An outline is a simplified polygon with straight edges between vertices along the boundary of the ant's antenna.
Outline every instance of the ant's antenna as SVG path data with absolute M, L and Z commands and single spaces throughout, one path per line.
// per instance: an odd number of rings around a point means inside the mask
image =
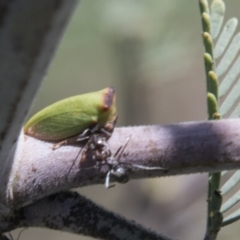
M 125 142 L 124 146 L 119 147 L 118 149 L 112 158 L 110 157 L 107 161 L 108 165 L 112 168 L 108 171 L 105 181 L 105 186 L 106 188 L 110 188 L 114 186 L 114 184 L 112 185 L 110 185 L 110 179 L 111 175 L 120 180 L 119 181 L 119 182 L 124 183 L 128 181 L 129 179 L 129 174 L 128 169 L 123 165 L 127 166 L 126 165 L 140 169 L 149 171 L 158 170 L 162 170 L 160 171 L 166 170 L 166 168 L 160 167 L 150 167 L 142 165 L 124 162 L 122 163 L 119 161 L 126 148 L 131 136 L 131 134 L 127 139 L 126 144 Z M 117 156 L 118 154 L 118 158 Z

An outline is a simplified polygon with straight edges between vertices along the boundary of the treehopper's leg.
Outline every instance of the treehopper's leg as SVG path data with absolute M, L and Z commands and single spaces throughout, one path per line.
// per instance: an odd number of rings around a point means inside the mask
M 117 117 L 113 120 L 115 121 L 107 122 L 104 127 L 100 128 L 100 132 L 104 134 L 108 139 L 110 138 L 113 132 L 115 125 L 116 125 Z

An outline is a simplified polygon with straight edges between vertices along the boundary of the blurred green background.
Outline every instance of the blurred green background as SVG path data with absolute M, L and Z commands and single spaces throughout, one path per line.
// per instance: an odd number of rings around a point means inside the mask
M 207 118 L 204 68 L 202 59 L 203 53 L 203 48 L 201 36 L 201 27 L 198 0 L 103 0 L 99 1 L 87 0 L 82 0 L 76 9 L 62 40 L 57 52 L 31 110 L 31 115 L 46 106 L 65 97 L 102 89 L 108 86 L 113 86 L 117 89 L 118 126 L 153 124 L 167 124 L 188 121 L 204 120 Z M 115 188 L 107 190 L 102 185 L 83 188 L 76 190 L 103 206 L 158 232 L 162 233 L 176 239 L 202 239 L 205 232 L 207 179 L 207 174 L 196 174 L 188 176 L 171 177 L 151 180 L 131 181 L 124 185 L 117 184 Z M 21 239 L 78 239 L 85 240 L 90 238 L 56 231 L 41 229 L 29 229 L 22 233 Z M 239 17 L 240 0 L 226 0 L 226 19 L 233 16 Z M 222 230 L 218 239 L 239 239 L 240 229 L 233 230 L 238 224 L 234 224 Z M 14 231 L 15 238 L 19 231 Z

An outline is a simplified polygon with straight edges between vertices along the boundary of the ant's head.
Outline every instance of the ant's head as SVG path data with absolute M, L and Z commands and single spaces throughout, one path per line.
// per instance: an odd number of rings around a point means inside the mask
M 111 170 L 111 176 L 113 176 L 115 178 L 116 182 L 121 183 L 125 183 L 129 181 L 129 173 L 127 169 L 128 168 L 126 168 L 122 166 L 118 165 L 116 168 Z

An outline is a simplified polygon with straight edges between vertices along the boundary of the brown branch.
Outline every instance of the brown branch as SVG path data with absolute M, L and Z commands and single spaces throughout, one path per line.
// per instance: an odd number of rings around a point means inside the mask
M 166 176 L 195 173 L 200 172 L 208 172 L 219 171 L 229 169 L 236 169 L 240 167 L 240 119 L 230 120 L 186 123 L 162 126 L 142 126 L 136 127 L 116 128 L 113 135 L 109 141 L 110 146 L 113 152 L 126 143 L 127 138 L 131 138 L 120 160 L 122 166 L 128 170 L 130 179 Z M 80 167 L 78 158 L 69 174 L 69 170 L 75 160 L 80 148 L 79 146 L 63 146 L 56 150 L 52 150 L 53 144 L 22 135 L 19 138 L 18 146 L 11 170 L 10 177 L 6 179 L 6 175 L 2 178 L 7 185 L 1 185 L 1 192 L 7 193 L 1 202 L 5 205 L 19 207 L 33 201 L 56 192 L 72 188 L 93 184 L 103 183 L 109 169 L 106 165 L 95 168 L 91 168 L 95 163 L 90 159 L 86 160 Z M 165 170 L 147 171 L 132 167 L 132 164 L 138 164 L 150 167 L 156 166 L 165 168 Z
M 135 240 L 139 239 L 164 240 L 170 240 L 168 238 L 156 233 L 122 217 L 107 210 L 78 194 L 73 192 L 62 192 L 42 199 L 28 206 L 22 208 L 15 212 L 13 216 L 1 219 L 0 227 L 0 231 L 4 232 L 12 230 L 18 227 L 41 227 L 70 232 L 107 240 L 121 240 L 130 239 Z

